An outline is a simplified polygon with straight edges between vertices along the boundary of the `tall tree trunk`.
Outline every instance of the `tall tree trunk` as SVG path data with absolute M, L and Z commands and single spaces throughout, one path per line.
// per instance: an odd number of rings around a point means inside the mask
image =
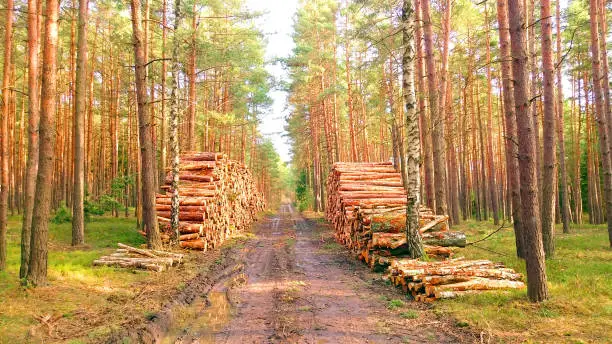
M 171 97 L 170 110 L 170 137 L 171 159 L 171 169 L 172 177 L 171 190 L 172 194 L 171 201 L 171 228 L 178 245 L 180 235 L 179 228 L 179 152 L 178 129 L 178 80 L 180 65 L 178 60 L 179 40 L 177 33 L 180 26 L 181 15 L 180 8 L 180 0 L 175 0 L 174 17 L 175 17 L 173 41 L 172 60 Z M 190 141 L 189 145 L 193 144 Z
M 13 39 L 14 4 L 13 0 L 7 0 L 6 5 L 4 51 L 2 88 L 2 115 L 0 127 L 1 143 L 2 153 L 1 160 L 0 197 L 0 271 L 6 269 L 7 249 L 6 234 L 7 230 L 9 185 L 9 141 L 8 137 L 9 133 L 10 102 L 9 100 L 11 91 L 10 89 L 12 65 Z
M 400 171 L 400 156 L 401 154 L 399 148 L 399 142 L 400 140 L 397 120 L 393 114 L 391 114 L 390 122 L 391 126 L 392 149 L 393 165 L 396 171 Z
M 97 19 L 94 29 L 94 33 L 92 53 L 90 55 L 89 86 L 89 95 L 87 119 L 86 144 L 86 157 L 85 161 L 86 185 L 86 193 L 91 195 L 93 190 L 93 171 L 92 167 L 93 163 L 93 156 L 92 145 L 94 133 L 93 127 L 94 107 L 94 88 L 95 80 L 94 76 L 95 72 L 95 60 L 97 45 L 98 47 L 97 41 L 98 35 L 99 19 Z M 128 139 L 127 147 L 130 148 Z
M 446 156 L 444 136 L 444 125 L 445 117 L 442 110 L 438 105 L 438 86 L 437 82 L 434 56 L 433 35 L 429 0 L 423 0 L 422 5 L 422 13 L 424 25 L 424 34 L 429 95 L 430 112 L 431 116 L 433 129 L 432 134 L 434 169 L 436 212 L 438 214 L 447 214 L 446 177 Z
M 521 188 L 521 210 L 525 244 L 525 252 L 529 299 L 534 302 L 539 302 L 547 299 L 548 293 L 542 237 L 540 226 L 539 206 L 537 196 L 535 156 L 535 146 L 534 127 L 529 115 L 529 100 L 527 94 L 527 71 L 526 66 L 528 58 L 525 52 L 525 43 L 524 32 L 525 22 L 522 14 L 520 0 L 508 0 L 508 13 L 511 39 L 512 67 L 514 82 L 514 92 L 517 120 L 517 134 Z
M 450 126 L 448 132 L 448 155 L 449 187 L 449 203 L 451 212 L 450 215 L 452 224 L 459 224 L 460 220 L 459 184 L 459 180 L 456 149 L 457 145 L 457 130 L 455 124 L 456 121 L 452 102 L 452 97 L 447 97 L 447 104 L 448 122 Z M 447 83 L 446 88 L 446 92 L 452 95 L 452 88 L 450 83 Z
M 432 148 L 431 127 L 431 119 L 427 113 L 425 97 L 426 89 L 424 83 L 424 62 L 422 50 L 422 26 L 420 4 L 422 0 L 415 0 L 415 18 L 416 36 L 415 40 L 416 52 L 417 87 L 419 91 L 418 98 L 418 111 L 421 123 L 422 148 L 423 162 L 425 203 L 430 209 L 435 209 L 435 204 L 433 172 L 433 157 L 431 152 Z
M 556 54 L 557 64 L 556 68 L 557 96 L 557 139 L 559 162 L 559 170 L 561 178 L 560 185 L 560 192 L 561 217 L 563 225 L 563 233 L 569 233 L 570 213 L 570 209 L 567 172 L 565 159 L 566 155 L 565 150 L 564 127 L 564 104 L 563 97 L 562 74 L 562 59 L 560 6 L 560 1 L 556 1 Z
M 578 91 L 577 100 L 578 98 L 577 121 L 576 119 L 577 127 L 573 137 L 574 151 L 574 164 L 573 168 L 574 178 L 573 184 L 574 188 L 573 193 L 574 203 L 576 217 L 574 222 L 577 224 L 582 224 L 582 219 L 583 211 L 582 204 L 581 171 L 581 154 L 580 150 L 581 146 L 580 142 L 582 122 L 581 117 L 582 112 L 581 103 L 581 96 L 580 77 L 576 77 L 576 87 Z
M 554 184 L 556 183 L 555 166 L 555 109 L 554 86 L 554 73 L 552 43 L 552 24 L 551 5 L 550 0 L 541 0 L 541 7 L 542 53 L 544 102 L 543 125 L 543 162 L 541 218 L 544 250 L 547 258 L 553 257 L 555 248 L 554 239 L 554 224 L 555 192 Z
M 459 210 L 458 187 L 455 148 L 453 142 L 455 135 L 453 128 L 454 124 L 454 116 L 452 108 L 452 89 L 450 85 L 448 67 L 450 33 L 451 29 L 451 15 L 452 3 L 450 0 L 446 0 L 443 21 L 443 26 L 444 32 L 443 39 L 442 72 L 441 88 L 443 91 L 440 98 L 440 109 L 445 109 L 444 113 L 448 112 L 448 118 L 443 118 L 443 121 L 447 121 L 449 125 L 447 146 L 448 146 L 449 183 L 448 187 L 448 203 L 450 212 L 450 216 L 452 224 L 459 224 Z
M 155 205 L 155 186 L 156 171 L 154 171 L 152 162 L 154 158 L 152 148 L 150 115 L 148 113 L 149 107 L 148 98 L 146 92 L 146 76 L 145 69 L 146 63 L 144 45 L 144 37 L 142 27 L 142 10 L 140 0 L 132 0 L 131 4 L 132 10 L 133 42 L 134 47 L 135 75 L 138 119 L 141 163 L 142 167 L 140 172 L 142 176 L 142 216 L 144 228 L 147 236 L 147 247 L 156 249 L 161 247 L 161 241 L 157 223 Z
M 469 132 L 466 127 L 467 127 L 468 114 L 467 109 L 467 79 L 462 91 L 462 115 L 463 117 L 460 121 L 461 144 L 460 157 L 461 164 L 459 166 L 461 170 L 461 192 L 462 214 L 462 218 L 465 222 L 471 214 L 470 189 L 469 172 L 470 168 L 468 160 L 469 150 L 468 142 Z
M 608 139 L 610 154 L 609 158 L 612 160 L 612 111 L 609 78 L 609 68 L 607 43 L 608 23 L 607 25 L 606 15 L 607 9 L 605 0 L 598 0 L 599 7 L 598 10 L 599 38 L 601 55 L 602 81 L 602 89 L 604 101 L 604 109 L 606 114 L 606 118 L 608 134 Z M 610 222 L 610 218 L 608 216 L 608 222 Z
M 343 144 L 342 136 L 338 121 L 338 104 L 337 100 L 338 96 L 338 92 L 334 90 L 333 97 L 333 103 L 332 126 L 334 146 L 334 155 L 335 153 L 334 161 L 341 161 L 341 154 L 340 150 Z M 336 85 L 338 81 L 337 74 L 337 43 L 336 30 L 333 30 L 333 35 L 332 39 L 333 51 L 332 78 L 333 85 Z M 334 19 L 334 27 L 336 23 Z
M 584 72 L 583 78 L 583 85 L 585 97 L 585 119 L 586 141 L 586 156 L 587 184 L 589 212 L 589 224 L 598 224 L 599 218 L 598 220 L 597 211 L 596 192 L 595 183 L 598 183 L 594 177 L 593 146 L 593 123 L 592 125 L 593 120 L 590 114 L 591 107 L 589 101 L 589 80 L 586 72 Z
M 384 65 L 382 66 L 383 80 L 386 87 L 386 92 L 388 104 L 390 110 L 389 119 L 391 130 L 391 137 L 393 160 L 393 165 L 396 171 L 400 171 L 400 158 L 402 154 L 400 152 L 400 140 L 401 142 L 399 126 L 396 116 L 397 116 L 394 101 L 394 86 L 393 82 L 394 78 L 393 71 L 393 63 L 392 65 L 393 56 L 389 55 L 389 73 L 386 73 Z
M 477 191 L 479 192 L 481 198 L 480 200 L 482 207 L 483 215 L 483 219 L 488 222 L 489 219 L 489 197 L 488 190 L 490 185 L 488 185 L 487 176 L 486 155 L 484 142 L 486 133 L 483 126 L 483 122 L 481 113 L 480 100 L 480 96 L 478 84 L 478 80 L 475 80 L 476 92 L 476 114 L 478 118 L 479 143 L 480 151 L 480 175 L 481 187 L 479 187 Z
M 74 139 L 74 157 L 73 166 L 74 170 L 73 191 L 72 245 L 79 245 L 84 243 L 84 201 L 85 194 L 84 186 L 85 182 L 84 177 L 84 124 L 86 108 L 87 78 L 87 42 L 88 0 L 79 0 L 78 31 L 78 44 L 76 72 L 75 104 L 73 121 Z
M 480 175 L 481 171 L 478 163 L 481 159 L 477 159 L 477 142 L 478 132 L 476 122 L 476 111 L 474 110 L 473 87 L 473 83 L 469 85 L 470 95 L 470 100 L 469 98 L 471 113 L 472 153 L 471 151 L 473 168 L 472 167 L 473 183 L 473 194 L 476 219 L 480 222 L 482 220 L 481 197 L 480 195 L 483 188 L 481 186 Z M 467 70 L 472 70 L 470 63 L 470 68 Z
M 161 81 L 161 96 L 160 103 L 161 101 L 160 120 L 160 135 L 161 139 L 160 150 L 159 173 L 158 184 L 162 184 L 165 178 L 167 154 L 166 133 L 166 109 L 165 105 L 166 95 L 166 80 L 167 68 L 166 53 L 167 31 L 167 0 L 162 0 L 162 46 L 161 50 L 162 56 Z
M 525 258 L 523 232 L 521 218 L 521 208 L 519 170 L 517 157 L 518 155 L 518 148 L 516 144 L 516 123 L 515 104 L 512 83 L 512 72 L 509 25 L 506 0 L 497 0 L 497 14 L 499 25 L 500 47 L 501 60 L 504 109 L 506 128 L 505 136 L 506 140 L 506 169 L 509 193 L 511 194 L 512 211 L 512 215 L 515 237 L 517 257 Z
M 58 35 L 58 20 L 59 4 L 58 0 L 46 0 L 45 30 L 43 48 L 41 99 L 41 106 L 39 130 L 40 135 L 39 150 L 39 164 L 35 192 L 36 197 L 34 203 L 31 230 L 30 262 L 27 274 L 27 281 L 34 285 L 45 285 L 47 280 L 48 236 L 48 225 L 52 194 L 56 128 L 57 61 Z
M 191 26 L 192 31 L 191 40 L 191 49 L 189 54 L 188 67 L 187 71 L 189 80 L 188 87 L 187 125 L 187 147 L 189 151 L 195 149 L 195 128 L 196 106 L 196 90 L 195 86 L 196 72 L 196 36 L 197 22 L 196 1 L 193 4 L 193 16 Z
M 350 13 L 349 4 L 348 0 L 346 2 L 346 12 L 345 19 L 346 17 L 345 48 L 346 77 L 347 87 L 347 105 L 348 109 L 349 129 L 350 143 L 351 161 L 358 161 L 357 151 L 356 144 L 354 116 L 354 108 L 352 96 L 352 85 L 350 69 L 350 50 L 349 25 L 349 21 Z
M 420 165 L 420 143 L 419 122 L 416 110 L 416 102 L 414 86 L 414 58 L 415 54 L 414 47 L 414 9 L 412 5 L 412 0 L 404 0 L 402 10 L 402 28 L 403 50 L 402 61 L 403 79 L 403 96 L 405 109 L 406 149 L 406 181 L 405 183 L 407 195 L 406 222 L 406 236 L 409 249 L 409 253 L 412 258 L 417 258 L 422 256 L 424 252 L 419 232 L 419 221 Z
M 535 27 L 536 29 L 535 14 L 535 0 L 527 0 L 528 6 L 526 12 L 528 17 L 525 21 L 525 24 L 528 29 L 526 33 L 528 33 L 528 50 L 530 78 L 529 81 L 529 91 L 528 96 L 530 100 L 529 106 L 530 108 L 530 115 L 533 122 L 534 129 L 535 145 L 536 172 L 538 193 L 537 195 L 539 203 L 541 203 L 542 189 L 542 155 L 540 133 L 540 128 L 541 126 L 539 114 L 538 115 L 537 87 L 539 77 L 537 60 L 538 58 L 538 52 L 536 46 Z
M 608 141 L 610 139 L 608 131 L 607 122 L 611 119 L 607 118 L 604 100 L 604 91 L 601 85 L 602 78 L 601 67 L 601 58 L 598 29 L 598 12 L 599 8 L 597 0 L 590 0 L 589 12 L 590 18 L 591 42 L 591 55 L 593 82 L 593 89 L 595 104 L 595 118 L 597 123 L 599 136 L 599 145 L 601 155 L 602 171 L 604 175 L 604 197 L 610 246 L 612 246 L 612 164 L 610 156 L 610 145 Z
M 495 157 L 493 151 L 493 128 L 492 121 L 493 123 L 492 114 L 493 111 L 492 106 L 492 92 L 490 46 L 490 30 L 489 19 L 486 2 L 485 3 L 485 7 L 486 35 L 486 54 L 487 66 L 486 70 L 487 78 L 487 110 L 488 114 L 487 125 L 487 168 L 489 173 L 488 177 L 489 197 L 491 204 L 491 208 L 495 225 L 499 225 L 499 210 L 497 194 L 497 188 L 495 162 Z

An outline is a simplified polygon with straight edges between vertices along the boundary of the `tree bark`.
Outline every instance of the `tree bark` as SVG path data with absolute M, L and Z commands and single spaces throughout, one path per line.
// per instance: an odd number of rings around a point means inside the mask
M 602 169 L 604 176 L 604 197 L 610 246 L 612 246 L 612 165 L 610 155 L 609 133 L 608 132 L 606 111 L 604 101 L 604 91 L 601 84 L 602 79 L 601 66 L 601 57 L 598 28 L 598 12 L 599 8 L 597 0 L 590 0 L 589 12 L 590 18 L 591 44 L 591 54 L 593 85 L 593 89 L 595 104 L 595 118 L 597 123 L 599 136 L 599 145 L 601 157 Z
M 480 186 L 477 190 L 480 196 L 480 201 L 482 208 L 483 220 L 488 221 L 489 219 L 489 195 L 488 191 L 490 186 L 487 177 L 486 154 L 484 141 L 486 133 L 484 127 L 481 113 L 479 88 L 477 79 L 475 80 L 476 92 L 476 114 L 478 118 L 478 124 L 480 155 Z
M 416 55 L 417 87 L 419 91 L 418 100 L 419 113 L 421 124 L 422 148 L 423 162 L 425 203 L 430 209 L 435 209 L 434 183 L 433 178 L 433 157 L 431 152 L 432 148 L 431 129 L 431 119 L 427 113 L 425 97 L 426 89 L 424 83 L 424 69 L 422 49 L 422 30 L 421 11 L 420 6 L 421 0 L 415 0 L 415 16 L 416 38 L 415 37 Z
M 187 147 L 189 151 L 195 149 L 195 129 L 196 107 L 196 89 L 195 85 L 196 73 L 196 34 L 197 24 L 196 19 L 197 15 L 196 8 L 196 4 L 194 1 L 193 8 L 193 15 L 191 29 L 192 29 L 191 40 L 191 49 L 189 55 L 187 75 L 188 73 L 188 95 L 187 118 Z
M 12 66 L 13 40 L 14 2 L 11 0 L 7 0 L 5 12 L 5 29 L 3 70 L 2 89 L 2 115 L 0 127 L 1 143 L 2 154 L 1 159 L 0 198 L 0 271 L 6 269 L 7 250 L 6 231 L 7 233 L 9 182 L 9 141 L 8 137 L 9 133 L 10 101 L 10 89 Z
M 151 126 L 150 117 L 148 113 L 149 107 L 148 98 L 146 92 L 146 76 L 145 69 L 146 64 L 144 46 L 143 47 L 144 39 L 142 25 L 142 10 L 140 0 L 132 0 L 131 4 L 132 16 L 136 91 L 140 148 L 142 184 L 141 192 L 142 196 L 142 219 L 145 231 L 147 235 L 147 246 L 151 249 L 159 249 L 161 246 L 161 241 L 158 229 L 155 206 L 155 191 L 154 187 L 155 183 L 156 173 L 153 168 L 154 153 L 152 150 Z
M 491 204 L 491 208 L 495 225 L 499 225 L 499 208 L 496 188 L 497 184 L 496 180 L 495 157 L 493 151 L 493 139 L 492 112 L 493 114 L 492 103 L 491 66 L 490 49 L 490 30 L 489 19 L 486 2 L 485 3 L 485 19 L 487 28 L 486 41 L 486 54 L 487 66 L 486 70 L 487 78 L 487 110 L 488 114 L 487 127 L 487 168 L 489 173 L 488 180 L 489 197 Z
M 542 45 L 543 85 L 543 101 L 544 105 L 543 122 L 543 158 L 542 181 L 542 202 L 541 207 L 542 211 L 541 215 L 543 240 L 544 250 L 547 258 L 554 257 L 555 242 L 554 244 L 555 188 L 556 179 L 555 170 L 555 123 L 554 72 L 552 45 L 552 24 L 551 5 L 550 0 L 541 0 L 541 22 L 542 37 L 541 41 Z
M 569 233 L 570 219 L 571 217 L 568 186 L 569 186 L 565 159 L 566 158 L 564 132 L 564 106 L 562 80 L 562 60 L 561 31 L 560 8 L 560 1 L 556 1 L 556 54 L 557 64 L 556 68 L 557 96 L 557 140 L 559 163 L 559 169 L 561 180 L 559 194 L 560 192 L 561 217 L 563 225 L 563 233 Z
M 352 95 L 352 85 L 350 69 L 350 42 L 348 30 L 349 28 L 349 19 L 350 13 L 349 4 L 348 0 L 346 2 L 346 12 L 345 19 L 346 17 L 345 40 L 345 53 L 347 92 L 347 105 L 348 109 L 349 129 L 350 143 L 351 161 L 355 162 L 358 161 L 357 150 L 356 145 L 354 115 L 354 109 Z
M 167 31 L 167 0 L 162 0 L 162 43 L 161 52 L 162 56 L 161 79 L 161 96 L 160 103 L 161 101 L 160 120 L 160 134 L 161 140 L 160 149 L 159 170 L 158 185 L 161 185 L 166 173 L 167 147 L 166 140 L 166 108 L 165 104 L 166 92 L 166 80 L 167 68 L 166 53 Z
M 542 188 L 542 155 L 540 133 L 541 122 L 538 112 L 538 101 L 536 97 L 538 91 L 537 86 L 539 76 L 537 58 L 538 60 L 538 53 L 536 47 L 536 39 L 535 35 L 536 31 L 535 12 L 535 0 L 527 0 L 528 6 L 526 12 L 528 17 L 525 21 L 525 25 L 529 28 L 525 31 L 528 36 L 528 51 L 530 78 L 529 79 L 529 91 L 528 96 L 530 100 L 529 106 L 531 119 L 533 121 L 535 142 L 536 175 L 537 179 L 538 196 L 538 200 L 541 204 Z
M 34 201 L 31 232 L 30 262 L 27 274 L 27 281 L 35 286 L 47 284 L 48 226 L 51 203 L 53 182 L 53 173 L 55 153 L 57 74 L 58 20 L 59 4 L 58 0 L 46 0 L 45 29 L 43 59 L 42 63 L 41 106 L 39 129 L 40 133 L 39 152 L 39 164 L 35 192 L 36 197 Z
M 521 218 L 520 182 L 517 155 L 518 157 L 518 148 L 516 144 L 516 125 L 515 104 L 512 83 L 512 67 L 511 60 L 509 24 L 507 13 L 507 0 L 497 0 L 497 14 L 499 25 L 501 63 L 505 121 L 506 125 L 505 139 L 506 143 L 506 169 L 509 193 L 511 194 L 512 212 L 512 216 L 515 235 L 515 240 L 517 257 L 525 258 L 523 232 Z
M 604 101 L 604 108 L 607 120 L 608 140 L 610 153 L 609 157 L 612 165 L 612 114 L 611 97 L 609 83 L 609 64 L 608 59 L 607 38 L 608 26 L 606 18 L 606 13 L 607 9 L 605 0 L 599 0 L 598 16 L 600 49 L 601 53 L 602 83 L 602 89 Z
M 74 138 L 74 159 L 73 163 L 74 173 L 73 187 L 72 242 L 72 246 L 84 244 L 84 202 L 85 198 L 84 189 L 84 124 L 86 108 L 87 78 L 87 44 L 88 0 L 79 0 L 78 31 L 78 42 L 76 75 L 75 102 L 73 122 Z
M 455 137 L 454 124 L 454 114 L 452 108 L 452 90 L 449 79 L 448 63 L 449 55 L 449 46 L 451 27 L 451 17 L 452 3 L 450 0 L 446 0 L 443 19 L 443 25 L 444 31 L 443 40 L 442 73 L 441 88 L 443 91 L 440 100 L 440 109 L 445 109 L 444 112 L 448 115 L 443 120 L 448 122 L 449 126 L 447 132 L 448 136 L 447 140 L 448 152 L 448 179 L 448 193 L 450 217 L 452 224 L 459 224 L 459 204 L 457 168 L 455 150 L 455 146 L 453 143 Z
M 178 244 L 180 235 L 179 228 L 179 153 L 178 130 L 178 76 L 180 65 L 178 60 L 179 40 L 177 36 L 178 29 L 180 25 L 181 16 L 180 9 L 180 0 L 175 0 L 174 18 L 175 16 L 172 57 L 172 68 L 170 110 L 170 136 L 171 160 L 171 188 L 172 192 L 171 207 L 171 228 Z
M 529 299 L 533 302 L 539 302 L 548 298 L 548 289 L 546 279 L 545 263 L 540 224 L 537 183 L 535 160 L 535 142 L 534 127 L 529 116 L 529 100 L 527 94 L 527 71 L 526 66 L 528 58 L 525 52 L 525 43 L 524 32 L 525 22 L 521 12 L 522 6 L 519 0 L 508 0 L 508 13 L 510 28 L 512 59 L 512 69 L 514 80 L 514 92 L 517 121 L 517 134 L 521 188 L 521 210 L 525 244 L 525 252 Z
M 422 13 L 424 25 L 424 34 L 426 58 L 427 76 L 428 82 L 430 111 L 433 131 L 432 132 L 435 190 L 436 214 L 448 214 L 446 188 L 446 156 L 444 134 L 444 124 L 445 118 L 442 110 L 438 105 L 438 88 L 434 56 L 433 34 L 429 0 L 423 0 L 422 5 Z
M 415 54 L 414 47 L 414 8 L 412 4 L 412 0 L 404 0 L 402 8 L 402 28 L 403 50 L 402 60 L 403 82 L 403 96 L 405 109 L 406 149 L 406 190 L 407 196 L 406 219 L 406 239 L 409 255 L 413 258 L 421 257 L 424 253 L 419 230 L 420 180 L 420 139 L 418 115 L 416 111 L 416 102 L 414 86 L 414 58 Z
M 578 91 L 577 100 L 578 98 L 577 121 L 576 119 L 577 127 L 573 136 L 574 150 L 573 183 L 574 190 L 573 191 L 575 222 L 577 224 L 581 224 L 583 212 L 582 203 L 581 174 L 581 143 L 580 145 L 582 123 L 581 118 L 582 109 L 581 104 L 581 96 L 580 77 L 576 77 L 576 87 Z

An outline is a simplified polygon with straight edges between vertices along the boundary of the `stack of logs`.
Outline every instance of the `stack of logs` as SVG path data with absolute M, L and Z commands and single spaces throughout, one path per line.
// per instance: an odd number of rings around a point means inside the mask
M 496 263 L 486 260 L 465 260 L 461 258 L 441 261 L 433 261 L 427 262 L 411 259 L 396 259 L 391 262 L 390 273 L 390 279 L 394 284 L 413 296 L 415 300 L 428 302 L 433 300 L 451 298 L 484 290 L 517 289 L 524 288 L 525 284 L 521 280 L 523 276 L 512 269 L 506 268 L 500 263 Z
M 474 268 L 470 269 L 459 268 L 459 275 L 447 274 L 440 276 L 435 274 L 439 270 L 428 270 L 441 264 L 448 264 L 450 270 L 455 260 L 448 260 L 453 254 L 451 247 L 465 247 L 467 238 L 463 232 L 449 231 L 448 215 L 437 215 L 430 209 L 423 206 L 419 207 L 419 230 L 427 255 L 431 257 L 445 260 L 441 262 L 426 262 L 406 259 L 408 253 L 405 235 L 406 213 L 407 200 L 400 173 L 395 170 L 390 161 L 379 163 L 335 163 L 327 181 L 327 199 L 326 218 L 334 226 L 336 239 L 356 253 L 358 259 L 362 260 L 375 271 L 392 271 L 392 281 L 425 302 L 435 298 L 447 298 L 458 295 L 465 290 L 494 289 L 498 286 L 521 287 L 520 275 L 492 263 L 484 264 L 462 260 L 461 266 L 477 266 L 488 271 L 473 272 Z M 398 262 L 412 262 L 422 268 L 414 280 L 407 276 L 400 279 L 399 266 L 410 266 Z M 461 289 L 431 289 L 435 285 L 442 285 L 453 282 L 459 282 L 468 284 L 456 287 Z M 505 282 L 481 281 L 487 277 L 498 277 Z M 419 288 L 412 288 L 416 282 Z
M 181 263 L 183 256 L 184 255 L 175 253 L 157 250 L 152 250 L 136 248 L 131 246 L 120 243 L 118 243 L 119 248 L 113 253 L 93 261 L 93 266 L 111 266 L 125 268 L 134 268 L 148 270 L 157 272 L 161 272 L 165 270 L 169 267 L 175 266 Z
M 213 248 L 234 234 L 247 228 L 254 220 L 257 213 L 265 208 L 262 194 L 257 191 L 251 172 L 240 162 L 227 159 L 224 154 L 211 152 L 188 152 L 181 155 L 179 169 L 179 218 L 180 246 L 184 248 L 203 250 Z M 171 190 L 172 174 L 168 172 L 163 188 L 167 193 L 156 195 L 156 208 L 161 231 L 169 238 L 173 235 L 170 226 L 172 188 Z
M 394 168 L 391 162 L 379 163 L 335 163 L 327 181 L 328 194 L 326 216 L 335 228 L 336 240 L 359 253 L 359 257 L 369 264 L 371 259 L 380 255 L 387 256 L 396 256 L 405 253 L 405 241 L 401 241 L 404 237 L 406 218 L 406 193 L 403 187 L 400 174 Z M 434 215 L 431 209 L 422 206 L 419 210 L 420 231 L 428 254 L 449 257 L 453 253 L 447 246 L 465 246 L 465 237 L 464 233 L 448 231 L 448 215 Z M 424 232 L 437 232 L 432 234 Z

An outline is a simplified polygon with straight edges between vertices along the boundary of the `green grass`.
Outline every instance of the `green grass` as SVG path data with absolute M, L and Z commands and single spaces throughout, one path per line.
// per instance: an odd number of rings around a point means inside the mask
M 91 264 L 96 258 L 117 248 L 116 243 L 120 242 L 130 245 L 137 246 L 145 242 L 144 238 L 135 231 L 135 218 L 116 217 L 96 217 L 86 224 L 85 237 L 85 246 L 71 248 L 71 223 L 57 224 L 49 223 L 49 275 L 51 283 L 54 279 L 70 274 L 84 275 L 97 276 L 116 269 L 110 268 L 91 269 Z M 12 216 L 9 218 L 7 235 L 8 243 L 7 270 L 0 273 L 0 291 L 14 286 L 15 278 L 18 274 L 20 261 L 21 216 Z
M 393 299 L 393 300 L 388 301 L 386 307 L 391 310 L 399 308 L 403 306 L 404 304 L 405 303 L 401 300 L 397 299 Z
M 405 319 L 415 319 L 419 317 L 419 312 L 415 310 L 407 310 L 407 311 L 400 313 L 400 317 L 404 318 Z
M 49 223 L 48 285 L 36 288 L 24 288 L 19 281 L 21 216 L 10 216 L 8 225 L 7 270 L 0 272 L 0 343 L 13 343 L 33 341 L 28 332 L 39 323 L 34 316 L 50 314 L 63 317 L 58 322 L 75 318 L 83 318 L 85 313 L 98 311 L 102 313 L 107 305 L 115 302 L 122 303 L 135 297 L 134 284 L 152 276 L 151 273 L 106 267 L 92 267 L 92 261 L 115 250 L 118 242 L 136 246 L 144 243 L 144 239 L 136 230 L 135 218 L 96 217 L 86 224 L 85 239 L 86 244 L 76 248 L 71 246 L 71 223 L 57 224 Z M 46 333 L 46 327 L 40 327 L 35 332 Z
M 328 241 L 330 242 L 325 242 L 321 247 L 322 250 L 334 253 L 342 251 L 344 248 L 343 246 L 334 241 Z
M 289 247 L 293 247 L 295 245 L 296 241 L 296 239 L 292 237 L 290 237 L 285 239 L 285 245 Z
M 525 290 L 480 293 L 451 300 L 440 301 L 435 304 L 436 311 L 454 316 L 458 322 L 480 329 L 484 329 L 506 342 L 520 342 L 524 341 L 557 343 L 594 342 L 612 342 L 612 293 L 612 251 L 609 246 L 607 231 L 605 226 L 582 225 L 572 228 L 572 233 L 564 234 L 557 227 L 556 236 L 556 255 L 546 261 L 550 299 L 537 305 L 527 301 Z M 503 262 L 508 266 L 524 274 L 525 270 L 524 261 L 516 258 L 513 232 L 511 227 L 502 230 L 485 241 L 458 251 L 457 255 L 469 258 L 483 258 Z M 474 241 L 497 229 L 492 223 L 469 221 L 453 227 L 453 230 L 466 231 L 469 241 Z

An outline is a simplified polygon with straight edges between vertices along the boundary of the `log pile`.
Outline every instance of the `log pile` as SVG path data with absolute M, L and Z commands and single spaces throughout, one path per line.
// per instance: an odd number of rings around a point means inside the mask
M 175 266 L 181 263 L 183 258 L 182 254 L 156 250 L 141 249 L 120 243 L 118 243 L 119 248 L 113 253 L 93 261 L 93 266 L 111 266 L 125 268 L 132 268 L 148 270 L 157 272 L 161 272 L 170 267 Z
M 265 208 L 262 194 L 257 191 L 251 172 L 240 162 L 227 159 L 224 154 L 211 152 L 188 152 L 181 155 L 179 169 L 179 218 L 180 246 L 184 248 L 202 250 L 213 248 L 234 234 L 249 227 L 254 220 L 257 213 Z M 170 228 L 171 206 L 171 172 L 168 172 L 163 188 L 167 193 L 156 195 L 156 208 L 161 231 L 169 237 L 173 235 Z
M 359 253 L 361 259 L 372 265 L 369 258 L 379 256 L 396 256 L 405 253 L 404 243 L 398 242 L 404 235 L 406 219 L 406 194 L 401 181 L 401 175 L 395 170 L 389 161 L 379 163 L 335 163 L 327 181 L 328 195 L 326 213 L 326 218 L 334 226 L 336 239 L 349 248 Z M 434 215 L 431 209 L 422 206 L 419 210 L 420 232 L 440 232 L 442 239 L 430 234 L 422 234 L 428 254 L 447 257 L 453 252 L 445 247 L 465 245 L 465 234 L 458 232 L 448 232 L 448 215 Z M 394 242 L 391 246 L 376 244 L 386 239 Z M 450 240 L 455 237 L 459 240 Z
M 390 278 L 394 285 L 402 288 L 405 292 L 409 293 L 418 301 L 432 301 L 438 299 L 451 298 L 484 290 L 515 289 L 525 288 L 525 284 L 521 280 L 523 276 L 512 269 L 506 268 L 500 263 L 496 263 L 486 260 L 465 260 L 461 258 L 441 261 L 426 262 L 412 259 L 395 259 L 390 264 Z
M 421 206 L 419 210 L 419 230 L 427 255 L 443 261 L 426 262 L 406 258 L 408 254 L 405 235 L 406 211 L 406 194 L 401 181 L 401 174 L 396 171 L 390 162 L 380 163 L 335 163 L 327 181 L 328 198 L 325 216 L 335 229 L 336 240 L 356 253 L 357 258 L 365 262 L 372 269 L 379 272 L 388 271 L 392 282 L 413 295 L 417 300 L 426 301 L 443 298 L 449 298 L 479 290 L 518 288 L 524 287 L 520 275 L 512 270 L 488 261 L 467 261 L 460 259 L 450 259 L 454 253 L 451 247 L 466 247 L 466 237 L 464 233 L 449 230 L 447 215 L 435 215 L 431 209 Z

